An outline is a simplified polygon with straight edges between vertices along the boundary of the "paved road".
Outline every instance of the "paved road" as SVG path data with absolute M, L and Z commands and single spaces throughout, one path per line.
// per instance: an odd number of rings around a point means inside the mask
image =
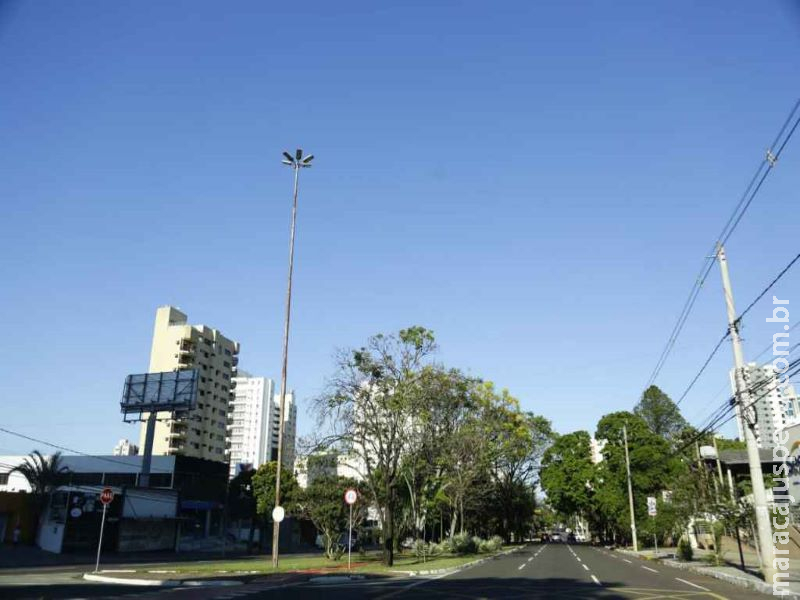
M 141 600 L 218 600 L 273 599 L 290 597 L 294 600 L 309 599 L 419 600 L 423 598 L 453 598 L 465 600 L 496 598 L 680 599 L 691 600 L 716 599 L 744 600 L 753 598 L 755 594 L 714 579 L 604 550 L 585 546 L 560 544 L 542 545 L 532 544 L 516 552 L 493 559 L 450 575 L 414 579 L 380 578 L 334 585 L 322 585 L 299 581 L 294 577 L 286 576 L 279 581 L 271 578 L 257 579 L 241 586 L 221 588 L 158 590 L 81 583 L 25 586 L 4 587 L 0 580 L 0 598 L 118 598 L 130 594 Z

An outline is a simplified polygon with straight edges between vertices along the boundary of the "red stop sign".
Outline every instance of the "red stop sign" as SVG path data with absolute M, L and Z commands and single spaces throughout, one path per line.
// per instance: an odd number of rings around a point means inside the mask
M 113 500 L 114 496 L 113 490 L 110 488 L 104 488 L 100 495 L 100 500 L 102 504 L 106 505 L 110 504 Z

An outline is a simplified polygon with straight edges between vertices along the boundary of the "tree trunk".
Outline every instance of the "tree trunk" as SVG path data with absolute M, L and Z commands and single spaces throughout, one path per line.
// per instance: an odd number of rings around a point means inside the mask
M 387 500 L 385 521 L 384 542 L 384 561 L 387 566 L 393 566 L 394 556 L 394 505 L 393 490 L 392 486 L 387 484 L 386 494 Z
M 386 508 L 386 529 L 384 542 L 385 548 L 384 547 L 385 564 L 388 566 L 393 566 L 394 554 L 394 512 L 390 501 Z
M 464 509 L 463 497 L 462 497 L 459 504 L 460 510 L 461 532 L 462 536 L 465 532 Z

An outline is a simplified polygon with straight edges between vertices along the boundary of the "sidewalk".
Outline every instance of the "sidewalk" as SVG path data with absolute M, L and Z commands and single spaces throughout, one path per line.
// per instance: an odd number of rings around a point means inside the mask
M 767 584 L 760 576 L 760 567 L 757 555 L 753 550 L 747 547 L 743 547 L 746 571 L 741 570 L 738 550 L 734 542 L 732 551 L 728 544 L 723 544 L 723 559 L 726 563 L 718 567 L 703 559 L 713 555 L 712 551 L 701 549 L 694 549 L 694 559 L 690 562 L 676 560 L 676 548 L 660 548 L 657 557 L 652 549 L 642 550 L 637 553 L 627 549 L 620 549 L 622 552 L 638 556 L 647 560 L 659 560 L 672 567 L 695 572 L 722 580 L 737 586 L 767 594 L 772 594 L 771 584 Z M 796 598 L 800 598 L 800 561 L 796 559 L 790 559 L 789 579 L 789 588 Z

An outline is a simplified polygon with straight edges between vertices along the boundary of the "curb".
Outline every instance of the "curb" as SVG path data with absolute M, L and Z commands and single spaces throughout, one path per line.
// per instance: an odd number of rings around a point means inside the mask
M 307 580 L 310 583 L 321 585 L 345 583 L 348 582 L 366 579 L 364 575 L 334 575 L 332 576 L 318 576 L 312 577 Z
M 170 587 L 177 587 L 181 582 L 174 580 L 140 579 L 134 578 L 130 578 L 114 577 L 91 573 L 84 573 L 82 577 L 86 580 L 102 583 L 108 583 L 135 586 Z
M 763 581 L 750 579 L 716 571 L 711 567 L 698 566 L 670 559 L 662 559 L 659 561 L 666 565 L 677 569 L 696 573 L 717 579 L 738 587 L 750 590 L 767 595 L 773 595 L 773 589 L 771 585 Z M 616 551 L 645 560 L 650 560 L 650 559 L 630 550 L 619 549 Z M 800 594 L 791 591 L 782 597 L 800 599 Z
M 84 573 L 82 577 L 86 580 L 101 583 L 108 583 L 120 585 L 137 586 L 143 586 L 169 588 L 182 587 L 227 587 L 241 585 L 242 581 L 224 580 L 170 580 L 130 578 L 115 577 L 92 573 Z
M 498 557 L 508 555 L 521 549 L 525 546 L 517 546 L 511 549 L 499 552 L 493 555 L 477 559 L 473 561 L 454 567 L 450 567 L 439 569 L 415 571 L 391 571 L 391 572 L 405 575 L 411 577 L 439 575 L 458 572 L 465 569 L 488 561 Z

